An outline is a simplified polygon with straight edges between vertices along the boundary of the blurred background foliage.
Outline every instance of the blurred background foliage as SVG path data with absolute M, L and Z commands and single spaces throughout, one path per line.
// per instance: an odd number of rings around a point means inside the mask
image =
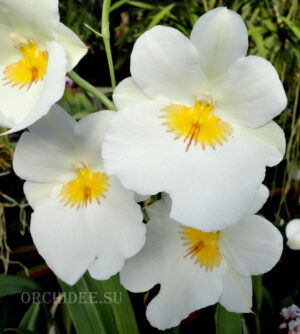
M 287 140 L 287 149 L 284 161 L 277 167 L 267 171 L 266 184 L 270 190 L 270 198 L 261 213 L 281 230 L 283 236 L 286 223 L 292 218 L 299 217 L 300 143 L 300 123 L 298 110 L 300 74 L 300 8 L 298 0 L 189 0 L 175 1 L 167 0 L 137 1 L 120 0 L 112 2 L 110 17 L 111 43 L 117 82 L 129 75 L 129 66 L 131 50 L 135 41 L 143 32 L 157 24 L 161 24 L 175 27 L 188 36 L 198 17 L 210 9 L 220 6 L 225 6 L 238 12 L 246 22 L 249 33 L 249 54 L 257 55 L 267 59 L 275 66 L 284 85 L 288 99 L 288 107 L 276 120 L 284 129 Z M 4 276 L 0 276 L 0 331 L 10 327 L 17 328 L 19 333 L 47 333 L 55 321 L 62 333 L 74 333 L 74 328 L 68 307 L 55 305 L 32 304 L 31 306 L 21 303 L 19 293 L 23 291 L 39 291 L 43 288 L 48 291 L 61 291 L 54 276 L 36 252 L 28 231 L 31 210 L 26 203 L 22 189 L 23 182 L 14 175 L 12 168 L 13 152 L 20 134 L 0 137 L 0 265 L 2 273 L 13 275 L 7 281 Z M 285 247 L 282 258 L 277 266 L 263 277 L 263 288 L 259 284 L 260 278 L 254 278 L 255 293 L 256 301 L 254 305 L 255 316 L 251 314 L 243 317 L 242 325 L 244 333 L 287 333 L 287 329 L 279 329 L 279 324 L 283 321 L 279 313 L 282 308 L 294 303 L 299 305 L 300 280 L 299 275 L 299 252 L 292 251 Z M 93 31 L 100 31 L 102 0 L 60 0 L 61 20 L 78 34 L 89 47 L 89 53 L 77 67 L 76 71 L 87 80 L 100 88 L 110 96 L 111 92 L 108 68 L 103 42 Z M 67 89 L 60 103 L 76 120 L 102 107 L 87 93 L 73 86 Z M 180 327 L 180 333 L 215 333 L 213 307 L 193 313 Z M 156 333 L 160 331 L 150 328 L 144 316 L 145 304 L 149 298 L 149 294 L 143 296 L 131 296 L 139 327 L 141 333 Z M 31 277 L 28 281 L 13 281 L 23 276 Z

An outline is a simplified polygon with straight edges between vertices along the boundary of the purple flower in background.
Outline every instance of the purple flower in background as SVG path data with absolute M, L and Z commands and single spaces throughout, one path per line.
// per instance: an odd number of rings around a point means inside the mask
M 283 308 L 281 312 L 281 314 L 285 319 L 285 321 L 278 327 L 281 329 L 289 328 L 288 334 L 300 334 L 300 309 L 297 305 L 293 304 L 287 308 Z
M 293 304 L 287 308 L 283 308 L 281 312 L 282 316 L 287 320 L 289 319 L 293 319 L 299 317 L 300 317 L 300 309 L 297 305 Z
M 289 323 L 289 330 L 288 334 L 300 334 L 300 318 L 295 319 L 297 320 L 291 320 Z

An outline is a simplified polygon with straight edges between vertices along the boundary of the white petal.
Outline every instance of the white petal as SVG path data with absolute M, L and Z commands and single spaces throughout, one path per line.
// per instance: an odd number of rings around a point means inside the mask
M 10 128 L 14 125 L 13 124 L 10 120 L 6 118 L 4 114 L 0 111 L 0 126 L 4 128 Z M 1 91 L 1 86 L 0 89 Z
M 0 93 L 7 97 L 1 100 L 0 109 L 2 112 L 14 125 L 11 130 L 6 132 L 6 134 L 18 131 L 31 125 L 49 111 L 52 105 L 62 97 L 65 88 L 66 58 L 63 48 L 56 42 L 51 42 L 47 49 L 49 54 L 47 71 L 43 80 L 36 85 L 32 86 L 29 91 L 25 88 L 22 89 L 14 88 L 0 84 Z
M 300 250 L 300 234 L 299 234 L 294 237 L 293 237 L 287 241 L 287 244 L 290 249 L 296 250 Z
M 87 53 L 88 49 L 85 45 L 74 32 L 64 25 L 65 24 L 60 23 L 59 26 L 58 38 L 57 40 L 64 48 L 67 58 L 68 62 L 67 69 L 68 72 L 72 70 L 85 55 Z
M 147 207 L 147 213 L 150 219 L 146 226 L 147 227 L 146 242 L 144 246 L 140 252 L 132 258 L 126 261 L 125 265 L 120 274 L 120 279 L 125 288 L 133 292 L 142 292 L 150 290 L 155 285 L 159 283 L 161 278 L 161 271 L 164 266 L 163 249 L 167 244 L 167 240 L 171 238 L 170 234 L 174 233 L 176 234 L 178 230 L 178 223 L 170 224 L 170 199 L 168 197 L 154 203 Z
M 65 112 L 59 107 L 55 106 L 53 111 L 43 118 L 36 124 L 30 128 L 30 132 L 23 133 L 19 141 L 14 154 L 13 167 L 16 174 L 20 177 L 27 180 L 35 182 L 48 182 L 61 181 L 63 182 L 76 176 L 73 165 L 74 161 L 74 155 L 73 151 L 74 145 L 74 141 L 73 130 L 76 122 Z
M 267 161 L 267 166 L 271 167 L 276 165 L 283 159 L 285 152 L 286 146 L 286 142 L 285 135 L 281 127 L 272 121 L 265 125 L 258 128 L 253 129 L 251 128 L 243 127 L 243 131 L 247 136 L 251 137 L 259 142 L 267 148 L 265 157 Z
M 247 29 L 240 15 L 224 7 L 220 7 L 210 11 L 201 17 L 196 23 L 191 34 L 191 40 L 198 49 L 199 53 L 199 59 L 203 72 L 211 82 L 223 74 L 237 59 L 246 55 L 248 46 L 248 36 Z
M 295 220 L 291 220 L 286 226 L 286 231 L 285 229 L 286 236 L 288 240 L 287 243 L 288 247 L 294 250 L 299 250 L 300 248 L 300 219 L 293 219 Z
M 181 266 L 179 270 L 175 270 L 162 278 L 161 287 L 158 294 L 148 305 L 146 313 L 147 318 L 152 325 L 162 330 L 179 325 L 181 321 L 187 317 L 191 313 L 199 309 L 215 304 L 218 300 L 222 291 L 222 281 L 220 277 L 204 270 L 201 271 L 196 269 L 194 270 L 189 266 Z
M 220 301 L 221 305 L 226 308 L 230 312 L 243 313 L 247 313 L 251 312 L 252 302 L 252 285 L 251 276 L 242 276 L 235 272 L 233 268 L 228 264 L 227 270 L 223 278 L 223 292 L 221 296 Z
M 103 143 L 103 154 L 105 171 L 110 175 L 117 175 L 125 187 L 141 194 L 155 194 L 161 191 L 169 193 L 173 202 L 171 216 L 178 222 L 206 231 L 221 229 L 240 220 L 250 208 L 254 200 L 256 193 L 264 178 L 266 165 L 270 147 L 261 143 L 252 137 L 237 133 L 235 138 L 231 138 L 221 146 L 217 146 L 215 150 L 209 147 L 203 150 L 200 145 L 191 147 L 186 153 L 186 145 L 182 139 L 174 140 L 174 134 L 167 132 L 167 128 L 162 123 L 160 109 L 161 105 L 141 105 L 132 105 L 115 114 L 111 122 Z
M 33 240 L 37 249 L 40 254 L 46 261 L 48 265 L 58 277 L 70 285 L 75 284 L 80 277 L 84 274 L 89 265 L 94 259 L 95 255 L 91 244 L 91 240 L 89 230 L 84 226 L 86 218 L 76 212 L 76 210 L 67 209 L 54 205 L 52 206 L 39 208 L 32 215 L 30 228 Z
M 225 269 L 223 265 L 213 272 L 207 271 L 196 264 L 189 258 L 185 257 L 186 249 L 183 245 L 180 233 L 180 225 L 169 218 L 170 207 L 170 202 L 169 197 L 156 202 L 146 209 L 150 219 L 147 225 L 147 237 L 145 246 L 136 256 L 127 261 L 121 273 L 121 282 L 125 287 L 131 291 L 136 292 L 146 291 L 156 284 L 160 284 L 160 290 L 157 296 L 148 304 L 146 315 L 151 324 L 161 330 L 178 325 L 182 319 L 186 318 L 190 313 L 200 308 L 217 303 L 222 290 L 222 281 L 221 276 Z
M 116 112 L 109 110 L 100 110 L 102 111 L 95 112 L 86 116 L 79 121 L 76 126 L 75 132 L 76 136 L 81 137 L 81 141 L 85 139 L 91 142 L 96 141 L 98 142 L 97 147 L 102 142 L 106 132 L 108 125 L 110 121 L 116 113 Z M 83 137 L 88 137 L 86 138 Z
M 98 112 L 93 113 L 81 119 L 76 125 L 74 131 L 74 138 L 76 141 L 76 150 L 79 157 L 81 161 L 89 165 L 91 168 L 96 167 L 96 168 L 103 165 L 101 155 L 101 145 L 108 126 L 108 124 L 112 117 L 114 116 L 115 112 L 108 110 L 103 110 Z
M 265 185 L 261 185 L 256 194 L 256 196 L 248 213 L 249 214 L 256 214 L 263 206 L 266 202 L 269 196 L 269 190 Z
M 87 222 L 86 210 L 80 210 L 72 209 L 54 201 L 50 203 L 47 201 L 47 205 L 42 205 L 37 208 L 32 215 L 30 229 L 33 240 L 36 247 L 41 256 L 45 259 L 48 265 L 60 279 L 71 285 L 75 284 L 78 279 L 82 276 L 87 269 L 89 265 L 95 258 L 95 254 L 91 240 L 90 232 L 86 226 Z
M 21 55 L 19 51 L 14 45 L 10 37 L 10 35 L 14 33 L 14 31 L 12 28 L 2 24 L 2 18 L 3 20 L 1 9 L 1 2 L 0 4 L 0 43 L 1 47 L 0 60 L 0 66 L 4 66 L 19 60 Z
M 100 259 L 97 258 L 89 265 L 88 270 L 91 277 L 97 280 L 106 280 L 120 271 L 124 265 L 124 258 L 120 256 L 119 251 L 115 245 L 113 247 L 107 248 Z
M 74 169 L 72 165 L 74 161 L 72 152 L 62 147 L 54 146 L 44 141 L 39 137 L 33 134 L 26 132 L 21 137 L 15 151 L 13 163 L 13 167 L 16 174 L 21 178 L 34 182 L 50 182 L 61 181 L 63 182 L 67 179 L 71 179 L 76 176 Z
M 125 288 L 132 292 L 142 292 L 150 290 L 153 286 L 159 283 L 160 277 L 160 272 L 162 267 L 161 254 L 161 247 L 160 242 L 156 237 L 157 232 L 147 229 L 146 240 L 146 244 L 139 253 L 130 259 L 126 260 L 125 265 L 122 270 L 120 274 L 120 279 Z
M 24 192 L 26 196 L 26 198 L 31 207 L 36 211 L 37 207 L 42 205 L 46 202 L 53 200 L 57 200 L 57 194 L 59 194 L 62 184 L 60 183 L 37 183 L 26 181 L 24 184 Z
M 40 120 L 29 127 L 30 133 L 36 136 L 50 144 L 54 146 L 61 146 L 67 149 L 74 149 L 74 128 L 77 122 L 61 107 L 57 104 L 55 104 L 47 115 L 43 116 Z
M 287 244 L 290 249 L 296 250 L 300 250 L 300 234 L 297 234 L 297 235 L 291 238 L 287 241 Z
M 124 109 L 117 112 L 111 120 L 102 145 L 102 154 L 104 161 L 104 168 L 109 175 L 116 174 L 127 189 L 132 189 L 137 188 L 135 191 L 143 195 L 155 194 L 161 191 L 162 187 L 160 184 L 162 176 L 155 172 L 156 170 L 164 174 L 168 171 L 164 169 L 169 167 L 166 164 L 165 148 L 161 146 L 161 136 L 167 135 L 165 129 L 160 126 L 161 120 L 158 119 L 159 115 L 154 110 L 164 106 L 152 106 L 148 104 L 140 104 L 138 105 L 131 105 Z M 157 146 L 162 149 L 157 151 Z M 158 159 L 152 159 L 153 155 Z M 147 179 L 144 178 L 147 174 Z
M 0 95 L 6 97 L 0 100 L 0 107 L 1 121 L 0 126 L 8 126 L 11 128 L 17 125 L 23 121 L 34 109 L 36 104 L 43 92 L 44 86 L 44 81 L 41 81 L 31 87 L 28 91 L 25 86 L 22 90 L 17 87 L 13 87 L 6 85 L 4 81 L 0 79 Z M 0 69 L 0 78 L 2 79 L 4 76 L 4 71 L 5 67 L 3 65 Z
M 33 239 L 38 251 L 57 276 L 69 284 L 73 285 L 88 268 L 93 277 L 99 279 L 106 279 L 118 272 L 121 268 L 125 259 L 136 254 L 145 242 L 145 227 L 142 223 L 142 215 L 138 206 L 133 199 L 133 194 L 121 187 L 117 181 L 110 179 L 111 186 L 107 194 L 107 198 L 101 200 L 100 205 L 95 202 L 84 208 L 77 210 L 64 205 L 54 198 L 43 201 L 36 202 L 35 210 L 32 216 L 30 229 Z M 35 198 L 39 192 L 43 197 L 50 189 L 43 185 L 39 191 L 40 184 L 35 184 L 34 186 L 30 185 L 26 192 L 35 192 Z
M 102 161 L 100 154 L 101 142 L 103 138 L 105 129 L 110 118 L 113 112 L 106 110 L 89 115 L 77 122 L 59 106 L 55 105 L 47 115 L 30 127 L 30 134 L 22 135 L 21 142 L 17 146 L 14 164 L 16 172 L 22 174 L 28 163 L 36 166 L 29 165 L 28 169 L 33 168 L 33 175 L 39 166 L 35 163 L 36 159 L 34 156 L 29 163 L 26 158 L 28 151 L 31 152 L 32 148 L 37 146 L 37 159 L 44 157 L 43 151 L 48 154 L 49 143 L 51 145 L 50 152 L 54 149 L 58 152 L 62 151 L 65 156 L 64 158 L 58 156 L 48 161 L 48 165 L 66 160 L 68 156 L 70 161 L 65 163 L 66 167 L 71 167 L 70 175 L 74 174 L 72 163 L 85 163 L 95 170 L 102 170 Z M 51 191 L 58 186 L 58 183 L 39 183 L 25 182 L 24 189 L 27 198 L 31 206 L 36 207 L 40 202 L 50 198 L 55 199 L 59 191 Z M 64 181 L 71 176 L 59 176 L 61 181 Z M 26 147 L 22 148 L 23 136 L 25 136 Z M 32 135 L 34 139 L 30 141 Z M 46 160 L 45 165 L 47 165 L 47 155 Z M 100 166 L 95 163 L 100 162 Z M 36 143 L 37 137 L 38 146 Z M 22 158 L 24 153 L 25 158 Z
M 57 32 L 59 23 L 58 0 L 49 0 L 45 1 L 41 0 L 25 0 L 19 1 L 5 0 L 1 0 L 0 7 L 0 23 L 14 29 L 14 32 L 24 37 L 31 37 L 36 43 L 40 44 L 40 43 L 44 44 L 46 40 L 51 40 L 55 39 Z
M 297 234 L 300 233 L 300 219 L 292 219 L 286 226 L 286 234 L 287 238 L 291 238 Z
M 132 77 L 128 77 L 120 82 L 115 89 L 113 93 L 113 100 L 117 108 L 118 109 L 122 109 L 131 104 L 138 103 L 148 103 L 152 101 L 152 99 L 142 92 L 142 91 L 137 85 L 134 81 Z
M 197 50 L 190 40 L 177 30 L 172 28 L 160 26 L 156 26 L 142 35 L 136 42 L 134 46 L 131 58 L 131 73 L 134 80 L 139 87 L 148 95 L 154 98 L 165 98 L 178 103 L 193 105 L 197 95 L 201 92 L 206 82 L 198 64 L 198 54 Z
M 120 271 L 124 264 L 124 260 L 133 256 L 142 248 L 145 242 L 145 236 L 146 230 L 145 226 L 142 222 L 143 218 L 140 208 L 134 200 L 134 193 L 127 190 L 122 187 L 116 178 L 109 178 L 110 187 L 105 199 L 101 200 L 101 204 L 95 209 L 93 220 L 89 219 L 89 228 L 93 237 L 97 258 L 88 268 L 92 277 L 99 280 L 104 280 Z
M 270 121 L 282 112 L 286 106 L 287 100 L 282 84 L 274 67 L 266 60 L 262 58 L 254 56 L 249 56 L 237 60 L 221 78 L 213 85 L 212 94 L 216 101 L 215 113 L 228 120 L 252 127 L 256 127 L 261 126 Z
M 265 219 L 259 216 L 249 215 L 244 218 L 241 222 L 237 223 L 222 231 L 220 241 L 221 252 L 232 265 L 237 272 L 245 276 L 262 274 L 272 269 L 278 261 L 282 253 L 283 243 L 281 234 L 275 226 Z

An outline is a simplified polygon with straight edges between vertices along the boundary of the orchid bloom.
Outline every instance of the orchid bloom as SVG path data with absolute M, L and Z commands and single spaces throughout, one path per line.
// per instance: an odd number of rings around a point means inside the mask
M 120 275 L 121 281 L 125 288 L 132 292 L 142 292 L 147 291 L 156 285 L 160 283 L 160 290 L 147 306 L 146 316 L 151 325 L 163 330 L 177 325 L 191 313 L 199 309 L 220 302 L 229 312 L 251 312 L 252 300 L 252 288 L 251 275 L 260 275 L 270 270 L 278 261 L 282 252 L 283 243 L 281 234 L 268 220 L 254 214 L 262 207 L 268 196 L 268 189 L 262 185 L 249 212 L 237 223 L 225 229 L 212 232 L 205 232 L 179 224 L 170 218 L 171 201 L 168 196 L 147 207 L 146 211 L 149 217 L 145 246 L 138 254 L 126 261 Z
M 143 218 L 140 208 L 134 198 L 135 192 L 124 189 L 116 177 L 108 177 L 103 169 L 103 162 L 101 156 L 101 144 L 108 123 L 112 116 L 113 112 L 107 110 L 91 114 L 77 122 L 58 106 L 54 106 L 52 111 L 29 128 L 29 132 L 23 133 L 16 148 L 13 165 L 17 175 L 26 180 L 23 188 L 28 201 L 34 211 L 31 217 L 30 231 L 36 248 L 48 265 L 60 279 L 72 285 L 88 270 L 93 278 L 101 280 L 107 279 L 118 272 L 124 264 L 124 260 L 136 254 L 141 248 L 145 241 L 145 227 L 142 222 Z
M 176 29 L 162 26 L 157 26 L 146 32 L 136 41 L 131 57 L 131 77 L 124 80 L 117 87 L 113 96 L 118 111 L 112 120 L 104 140 L 103 147 L 104 167 L 108 175 L 116 175 L 125 187 L 144 195 L 155 194 L 163 191 L 169 194 L 172 200 L 171 217 L 182 224 L 206 231 L 222 229 L 240 220 L 250 207 L 265 176 L 266 166 L 274 166 L 280 162 L 285 152 L 285 137 L 283 131 L 272 119 L 286 107 L 286 95 L 277 73 L 273 66 L 266 60 L 255 56 L 246 56 L 248 45 L 247 29 L 241 17 L 231 10 L 221 7 L 210 11 L 202 16 L 196 23 L 189 39 Z
M 0 0 L 0 42 L 1 46 L 0 61 L 0 126 L 11 129 L 7 133 L 11 133 L 26 128 L 48 112 L 53 104 L 62 97 L 65 87 L 65 80 L 66 72 L 72 70 L 87 51 L 86 47 L 76 35 L 59 20 L 58 5 L 58 0 Z

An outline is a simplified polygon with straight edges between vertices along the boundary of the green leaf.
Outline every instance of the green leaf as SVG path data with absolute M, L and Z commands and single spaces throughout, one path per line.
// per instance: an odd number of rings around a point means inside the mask
M 90 291 L 86 282 L 85 278 L 81 278 L 74 286 L 70 286 L 58 279 L 58 281 L 62 289 L 66 296 L 65 301 L 66 305 L 68 308 L 77 334 L 103 334 L 107 333 L 95 303 L 86 303 L 82 301 L 82 296 L 87 295 Z
M 121 6 L 127 3 L 129 0 L 122 0 L 115 2 L 110 8 L 110 12 L 111 12 L 115 10 Z
M 266 58 L 266 51 L 264 45 L 264 41 L 261 33 L 259 32 L 261 31 L 259 27 L 255 27 L 250 21 L 247 22 L 249 30 L 248 31 L 249 35 L 252 37 L 257 49 L 257 55 L 262 56 L 260 57 Z
M 71 333 L 72 324 L 72 320 L 68 307 L 67 308 L 66 304 L 62 304 L 61 307 L 61 311 L 63 323 L 66 333 L 69 334 Z
M 271 19 L 265 19 L 263 22 L 264 24 L 268 29 L 270 31 L 273 33 L 277 34 L 277 28 L 276 24 L 273 23 Z
M 252 282 L 254 293 L 256 303 L 255 316 L 256 329 L 256 333 L 259 334 L 261 333 L 261 327 L 259 314 L 262 306 L 263 297 L 263 293 L 262 276 L 253 276 L 252 278 Z
M 298 38 L 296 39 L 300 39 L 300 30 L 292 21 L 285 17 L 281 17 L 282 20 L 295 35 Z
M 272 296 L 268 290 L 263 286 L 263 297 L 265 301 L 266 301 L 270 308 L 272 314 L 274 309 L 274 308 Z
M 252 10 L 252 9 L 249 3 L 247 3 L 244 7 L 243 5 L 242 11 L 242 15 L 241 15 L 244 21 L 246 19 L 248 15 Z
M 10 275 L 0 274 L 0 297 L 2 297 L 10 295 L 19 294 L 23 292 L 41 292 L 43 291 L 41 287 L 34 281 L 30 279 L 22 277 L 14 276 Z
M 67 295 L 71 293 L 77 296 L 76 302 L 68 302 L 68 297 L 65 304 L 69 311 L 77 334 L 103 333 L 134 334 L 139 334 L 134 314 L 127 291 L 120 285 L 119 277 L 115 276 L 105 281 L 99 281 L 92 279 L 87 273 L 77 284 L 71 287 L 59 280 L 59 283 L 62 289 Z M 79 294 L 89 296 L 93 295 L 93 299 L 88 298 L 89 303 L 80 303 L 78 299 Z
M 253 276 L 252 279 L 252 283 L 255 297 L 256 303 L 256 312 L 259 313 L 261 309 L 263 298 L 263 289 L 262 280 L 262 276 Z
M 111 298 L 113 298 L 113 302 L 109 305 L 111 305 L 116 322 L 118 333 L 122 334 L 126 334 L 128 333 L 133 334 L 137 334 L 139 333 L 135 317 L 129 297 L 127 291 L 121 286 L 118 274 L 117 276 L 112 277 L 108 280 L 102 282 L 102 285 L 106 292 L 110 294 Z
M 36 303 L 33 303 L 27 311 L 21 321 L 19 325 L 19 329 L 24 329 L 34 331 L 36 327 L 36 324 L 37 322 L 40 309 L 40 304 Z
M 7 328 L 2 331 L 4 332 L 12 332 L 20 334 L 39 334 L 39 333 L 29 330 L 24 329 L 12 328 Z
M 102 283 L 104 282 L 95 280 L 88 274 L 87 273 L 84 277 L 88 287 L 89 291 L 95 293 L 97 304 L 97 308 L 107 332 L 109 333 L 109 329 L 110 330 L 117 333 L 117 329 L 113 313 L 111 306 L 106 298 L 108 297 Z
M 152 9 L 157 9 L 157 7 L 149 4 L 147 3 L 145 3 L 137 1 L 128 1 L 128 5 L 129 4 L 136 7 L 140 8 L 154 10 Z
M 149 10 L 157 9 L 157 7 L 150 4 L 138 1 L 123 0 L 119 0 L 121 1 L 118 1 L 111 6 L 110 11 L 111 12 L 117 9 L 122 6 L 122 5 L 127 4 L 140 8 L 145 9 L 151 9 Z
M 175 4 L 170 4 L 162 9 L 158 14 L 156 14 L 148 26 L 146 30 L 148 30 L 150 29 L 161 21 L 164 17 L 168 15 L 173 8 L 174 8 Z
M 242 332 L 241 315 L 237 313 L 228 312 L 224 307 L 219 304 L 217 305 L 216 322 L 216 334 L 242 334 Z

